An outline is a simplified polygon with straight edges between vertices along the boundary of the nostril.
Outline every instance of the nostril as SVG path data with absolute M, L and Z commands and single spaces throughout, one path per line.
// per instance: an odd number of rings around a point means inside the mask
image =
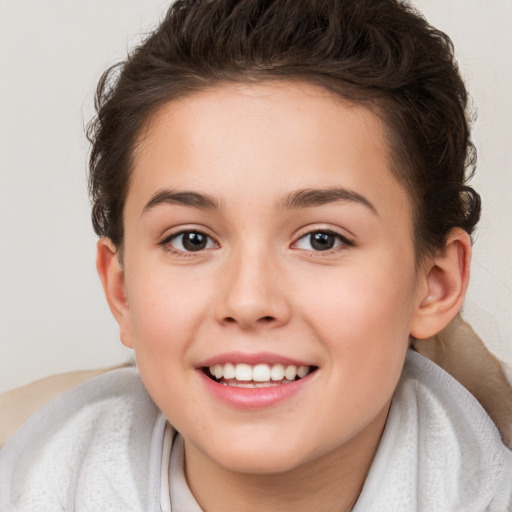
M 264 315 L 266 316 L 257 317 L 250 319 L 233 317 L 229 316 L 224 317 L 222 321 L 224 325 L 239 324 L 242 326 L 246 326 L 252 325 L 254 326 L 259 325 L 261 326 L 274 323 L 277 320 L 276 317 L 269 315 Z

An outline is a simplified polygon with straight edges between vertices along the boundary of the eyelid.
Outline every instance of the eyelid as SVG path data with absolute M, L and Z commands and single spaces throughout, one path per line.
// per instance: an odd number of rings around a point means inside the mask
M 307 230 L 303 230 L 295 239 L 292 245 L 292 249 L 301 240 L 316 233 L 322 233 L 331 235 L 337 238 L 341 243 L 333 248 L 324 250 L 304 249 L 295 248 L 298 250 L 302 250 L 320 256 L 324 255 L 326 256 L 343 250 L 355 246 L 354 241 L 338 231 L 331 228 L 321 228 L 323 227 L 314 228 L 308 227 Z
M 161 241 L 157 244 L 161 244 L 174 237 L 186 232 L 197 232 L 205 235 L 211 238 L 217 242 L 216 237 L 209 228 L 201 224 L 191 223 L 181 223 L 169 226 L 162 230 L 160 235 L 157 235 Z
M 165 235 L 158 245 L 163 247 L 166 250 L 178 256 L 185 257 L 197 256 L 205 252 L 220 246 L 215 237 L 209 234 L 207 229 L 201 227 L 187 226 L 186 227 L 180 226 L 179 228 Z M 194 251 L 182 250 L 172 246 L 170 242 L 187 233 L 197 233 L 206 237 L 214 243 L 214 247 L 208 247 Z

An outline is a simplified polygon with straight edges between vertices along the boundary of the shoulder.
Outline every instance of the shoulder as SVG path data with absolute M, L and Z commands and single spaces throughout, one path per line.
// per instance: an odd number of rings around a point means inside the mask
M 0 447 L 4 445 L 10 436 L 30 417 L 46 404 L 58 396 L 87 381 L 99 375 L 116 368 L 102 368 L 104 369 L 72 371 L 49 376 L 0 394 L 0 409 L 2 413 L 0 420 Z
M 503 512 L 512 508 L 512 453 L 504 444 L 494 424 L 477 400 L 451 376 L 435 364 L 417 353 L 409 351 L 401 379 L 395 393 L 381 441 L 355 511 L 402 512 L 413 510 L 424 512 L 435 510 L 439 512 Z
M 157 429 L 163 430 L 165 422 L 144 389 L 137 370 L 133 368 L 122 368 L 99 376 L 58 397 L 36 413 L 12 436 L 0 452 L 0 510 L 69 510 L 64 504 L 69 502 L 72 510 L 74 501 L 80 498 L 80 492 L 86 493 L 81 497 L 91 503 L 97 500 L 98 510 L 145 510 L 139 498 L 147 493 L 147 473 L 151 457 L 156 455 L 158 448 L 152 450 L 159 437 Z M 69 489 L 75 489 L 75 494 L 70 495 Z M 102 506 L 111 500 L 112 506 Z M 94 488 L 95 496 L 90 492 Z
M 504 461 L 510 461 L 512 452 L 505 446 L 498 430 L 486 411 L 475 397 L 452 376 L 430 360 L 411 350 L 408 353 L 402 376 L 395 394 L 393 406 L 397 415 L 402 415 L 410 421 L 412 413 L 417 421 L 418 435 L 433 440 L 432 426 L 438 425 L 437 435 L 455 435 L 458 442 L 449 444 L 462 450 L 475 443 L 484 448 L 479 454 L 484 461 L 487 455 L 497 452 Z M 472 448 L 471 453 L 476 456 L 477 451 Z
M 392 409 L 397 427 L 396 431 L 416 449 L 416 469 L 419 480 L 416 496 L 422 510 L 453 510 L 476 511 L 485 510 L 498 512 L 510 509 L 512 501 L 512 452 L 505 446 L 495 425 L 475 397 L 450 375 L 434 363 L 411 350 L 408 354 L 401 381 L 397 389 Z
M 483 408 L 471 393 L 467 390 L 453 377 L 436 364 L 412 350 L 408 352 L 401 379 L 395 394 L 395 401 L 400 408 L 411 407 L 420 409 L 426 413 L 434 413 L 433 418 L 439 413 L 446 417 L 447 425 L 467 429 L 476 436 L 480 436 L 482 432 L 493 440 L 498 441 L 500 436 L 498 431 Z
M 415 340 L 414 349 L 437 364 L 463 385 L 480 403 L 494 422 L 501 434 L 506 445 L 512 448 L 512 389 L 500 362 L 488 349 L 483 341 L 466 321 L 458 314 L 443 331 L 426 340 Z

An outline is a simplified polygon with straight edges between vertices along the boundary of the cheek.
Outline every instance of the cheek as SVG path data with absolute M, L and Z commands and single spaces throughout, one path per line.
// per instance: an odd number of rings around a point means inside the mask
M 141 268 L 139 272 L 135 271 L 130 275 L 137 277 L 127 283 L 127 292 L 130 310 L 131 327 L 137 364 L 144 384 L 153 399 L 169 418 L 174 418 L 171 413 L 191 407 L 192 397 L 186 393 L 191 375 L 183 370 L 189 367 L 189 350 L 197 339 L 209 300 L 207 292 L 208 287 L 195 287 L 194 280 L 180 279 L 178 275 L 167 273 L 166 269 L 162 269 L 158 272 L 152 273 Z M 169 393 L 169 389 L 177 392 Z
M 387 263 L 383 257 L 378 264 L 367 264 L 355 265 L 345 268 L 334 269 L 319 279 L 309 281 L 294 292 L 297 300 L 304 304 L 302 310 L 307 319 L 307 324 L 314 327 L 317 336 L 329 345 L 329 350 L 335 357 L 352 359 L 356 367 L 368 364 L 373 357 L 375 361 L 402 357 L 401 353 L 407 345 L 410 331 L 410 325 L 414 310 L 415 274 L 413 265 L 394 264 L 391 257 Z
M 211 288 L 205 281 L 187 276 L 187 272 L 172 272 L 168 269 L 163 268 L 158 272 L 152 272 L 142 269 L 133 271 L 132 275 L 136 277 L 127 283 L 127 293 L 130 313 L 131 328 L 136 352 L 147 351 L 151 350 L 155 359 L 162 357 L 167 352 L 175 352 L 181 350 L 191 341 L 203 318 L 207 311 L 210 302 Z

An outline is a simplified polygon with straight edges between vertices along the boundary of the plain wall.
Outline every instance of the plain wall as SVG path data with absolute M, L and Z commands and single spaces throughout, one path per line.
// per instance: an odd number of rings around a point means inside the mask
M 92 99 L 95 85 L 103 69 L 124 57 L 127 48 L 158 22 L 169 2 L 159 0 L 0 0 L 0 392 L 53 373 L 106 366 L 126 361 L 131 353 L 120 344 L 117 327 L 109 312 L 95 270 L 95 238 L 91 225 L 86 180 L 87 145 L 83 127 L 93 114 Z M 473 183 L 484 199 L 484 213 L 475 241 L 471 286 L 463 312 L 494 353 L 512 368 L 512 242 L 511 213 L 512 175 L 509 164 L 512 141 L 510 92 L 512 88 L 512 0 L 417 0 L 413 2 L 435 26 L 447 32 L 454 41 L 460 64 L 479 114 L 473 135 L 479 152 L 478 174 Z

